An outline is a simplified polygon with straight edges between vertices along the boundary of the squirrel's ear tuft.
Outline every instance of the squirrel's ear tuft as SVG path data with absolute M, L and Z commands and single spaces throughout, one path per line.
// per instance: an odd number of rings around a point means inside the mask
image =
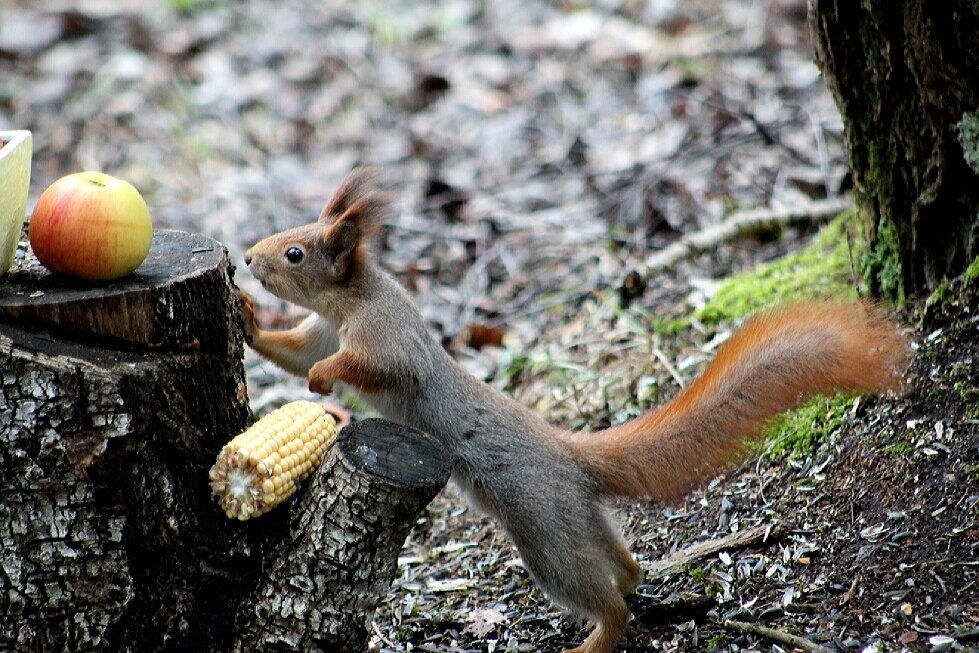
M 374 191 L 361 197 L 327 225 L 323 234 L 323 242 L 332 270 L 332 274 L 337 277 L 345 277 L 363 263 L 371 238 L 376 232 L 389 206 L 389 202 L 385 194 Z
M 351 209 L 357 202 L 374 193 L 377 171 L 375 167 L 361 167 L 353 170 L 346 176 L 320 214 L 318 222 L 331 223 Z
M 376 170 L 372 168 L 357 168 L 348 175 L 323 210 L 318 221 L 325 226 L 323 233 L 323 244 L 334 276 L 343 277 L 362 264 L 372 237 L 379 228 L 390 205 L 389 196 L 374 189 Z
M 331 226 L 351 225 L 355 228 L 359 238 L 364 240 L 374 235 L 379 228 L 389 208 L 390 202 L 386 194 L 376 191 L 372 191 L 360 197 L 341 214 L 331 221 Z

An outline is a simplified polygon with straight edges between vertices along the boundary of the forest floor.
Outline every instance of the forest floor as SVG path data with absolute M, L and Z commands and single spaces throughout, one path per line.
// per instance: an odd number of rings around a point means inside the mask
M 728 242 L 650 275 L 646 258 L 684 235 L 717 223 L 738 209 L 793 209 L 849 192 L 840 118 L 813 61 L 803 0 L 676 0 L 541 3 L 521 1 L 346 2 L 173 0 L 8 0 L 0 13 L 0 128 L 31 128 L 35 141 L 32 201 L 52 180 L 79 169 L 101 169 L 132 181 L 148 200 L 157 227 L 200 231 L 225 243 L 234 261 L 261 236 L 312 220 L 339 180 L 354 164 L 376 164 L 397 203 L 379 238 L 381 262 L 409 288 L 436 335 L 464 366 L 570 428 L 596 428 L 620 421 L 668 398 L 695 376 L 737 321 L 689 320 L 715 296 L 722 279 L 797 250 L 812 239 L 816 225 L 794 226 Z M 623 505 L 616 508 L 648 579 L 630 600 L 635 615 L 621 650 L 793 650 L 762 635 L 737 631 L 731 621 L 762 626 L 840 651 L 965 650 L 979 646 L 979 379 L 975 364 L 977 291 L 960 280 L 936 304 L 902 309 L 917 350 L 903 394 L 853 402 L 843 414 L 816 416 L 826 437 L 783 453 L 770 449 L 676 505 Z M 580 641 L 586 630 L 536 590 L 505 535 L 450 488 L 432 504 L 407 541 L 396 582 L 373 622 L 372 651 L 553 651 Z M 250 352 L 246 361 L 253 409 L 258 413 L 309 395 L 303 380 L 288 377 Z M 239 269 L 236 282 L 258 298 L 264 326 L 289 325 L 301 317 Z M 736 534 L 750 538 L 662 572 L 667 556 Z

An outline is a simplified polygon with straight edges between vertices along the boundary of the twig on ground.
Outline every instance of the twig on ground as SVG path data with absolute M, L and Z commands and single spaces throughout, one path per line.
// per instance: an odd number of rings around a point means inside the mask
M 799 636 L 756 624 L 730 620 L 726 620 L 721 624 L 726 628 L 736 630 L 743 633 L 751 634 L 807 651 L 815 653 L 832 653 L 829 648 Z
M 694 562 L 698 560 L 715 554 L 726 549 L 738 549 L 761 543 L 771 543 L 781 537 L 782 530 L 766 525 L 762 525 L 731 534 L 720 539 L 699 543 L 677 552 L 665 559 L 655 562 L 647 572 L 647 582 L 665 576 L 681 572 Z
M 394 642 L 383 633 L 378 625 L 376 621 L 372 620 L 371 625 L 373 631 L 376 637 L 379 639 L 390 648 L 396 648 Z
M 840 601 L 840 605 L 844 605 L 849 602 L 855 593 L 857 589 L 860 578 L 857 574 L 853 579 L 849 588 L 843 595 Z
M 653 348 L 653 355 L 663 366 L 670 375 L 677 383 L 680 388 L 685 387 L 686 383 L 682 376 L 663 351 L 658 346 Z
M 841 198 L 833 198 L 814 202 L 789 209 L 755 209 L 736 212 L 719 224 L 711 226 L 685 236 L 678 241 L 646 258 L 646 275 L 669 268 L 681 260 L 703 251 L 713 248 L 722 243 L 764 229 L 779 226 L 824 220 L 843 212 L 853 206 L 851 201 Z

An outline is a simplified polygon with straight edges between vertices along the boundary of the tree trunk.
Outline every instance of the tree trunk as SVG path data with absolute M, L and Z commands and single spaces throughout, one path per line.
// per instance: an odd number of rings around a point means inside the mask
M 855 187 L 865 213 L 871 250 L 864 263 L 867 280 L 873 292 L 896 297 L 934 287 L 945 277 L 959 274 L 979 252 L 979 112 L 979 3 L 974 1 L 884 0 L 809 0 L 809 15 L 816 48 L 817 59 L 842 115 Z
M 365 621 L 390 582 L 397 553 L 416 514 L 437 490 L 434 474 L 421 489 L 404 483 L 401 496 L 371 470 L 395 468 L 405 460 L 381 450 L 369 461 L 338 462 L 331 451 L 329 472 L 322 470 L 291 505 L 246 523 L 227 519 L 211 495 L 208 472 L 222 446 L 247 426 L 250 417 L 242 364 L 243 340 L 227 254 L 220 245 L 201 236 L 158 231 L 149 257 L 136 275 L 114 284 L 80 284 L 47 273 L 22 255 L 13 274 L 0 282 L 0 651 L 194 651 L 227 653 L 236 644 L 235 620 L 243 633 L 296 630 L 313 642 L 328 630 L 326 620 L 280 619 L 272 608 L 255 611 L 257 605 L 281 606 L 280 595 L 315 606 L 329 596 L 347 596 L 347 605 L 333 603 L 331 636 L 342 635 L 349 644 L 329 650 L 360 650 L 366 640 Z M 311 561 L 301 579 L 267 575 L 271 569 L 295 570 L 299 559 Z M 447 476 L 436 450 L 423 446 L 415 453 Z M 346 548 L 367 536 L 375 546 L 370 552 Z

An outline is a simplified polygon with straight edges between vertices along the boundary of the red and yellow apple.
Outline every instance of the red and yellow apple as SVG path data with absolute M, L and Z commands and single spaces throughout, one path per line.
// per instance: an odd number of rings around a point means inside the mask
M 55 182 L 43 192 L 34 209 L 29 225 L 29 240 L 34 253 L 43 265 L 52 271 L 93 281 L 105 281 L 121 278 L 136 270 L 148 254 L 152 238 L 152 224 L 149 209 L 137 189 L 130 183 L 100 172 L 86 171 L 65 176 Z

